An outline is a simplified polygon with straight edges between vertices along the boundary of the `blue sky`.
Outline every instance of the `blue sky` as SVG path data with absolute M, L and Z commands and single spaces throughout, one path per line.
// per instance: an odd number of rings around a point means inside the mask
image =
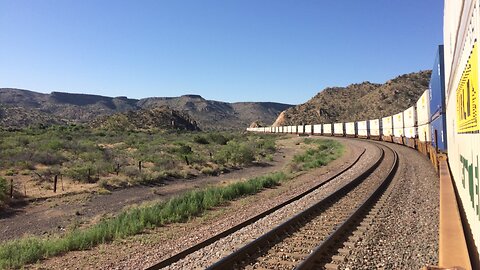
M 294 104 L 303 103 L 327 86 L 341 86 L 366 81 L 382 83 L 398 75 L 432 68 L 437 45 L 442 43 L 443 0 L 350 1 L 328 0 L 190 0 L 155 0 L 127 1 L 87 0 L 76 1 L 70 0 L 0 0 L 0 87 L 16 87 L 46 93 L 57 91 L 140 98 L 154 96 L 178 96 L 184 94 L 199 94 L 208 99 L 227 101 L 272 101 Z

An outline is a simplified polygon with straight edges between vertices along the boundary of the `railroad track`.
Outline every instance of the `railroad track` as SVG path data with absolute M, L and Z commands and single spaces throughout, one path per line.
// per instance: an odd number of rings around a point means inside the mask
M 364 173 L 351 182 L 316 204 L 286 221 L 265 234 L 222 259 L 207 269 L 309 269 L 336 268 L 337 264 L 329 263 L 341 256 L 333 256 L 337 253 L 352 247 L 351 240 L 355 241 L 356 235 L 344 240 L 349 231 L 355 231 L 361 223 L 367 212 L 377 201 L 392 179 L 398 165 L 398 156 L 393 150 L 385 146 L 380 147 L 387 149 L 388 153 L 382 156 L 382 162 L 373 173 Z M 344 242 L 348 243 L 346 247 L 339 245 Z M 357 229 L 364 232 L 365 226 Z
M 385 159 L 390 159 L 392 164 L 396 162 L 396 155 L 391 148 L 386 156 L 382 145 L 379 157 L 362 173 L 342 188 L 303 212 L 288 220 L 271 231 L 246 245 L 212 265 L 210 269 L 239 268 L 257 268 L 292 269 L 300 261 L 306 258 L 324 238 L 329 236 L 333 229 L 350 215 L 352 209 L 356 209 L 358 203 L 361 199 L 353 198 L 354 194 L 366 193 L 368 188 L 365 188 L 362 182 L 369 179 L 373 182 L 380 182 L 377 170 L 385 171 L 396 166 L 385 165 Z M 175 269 L 175 263 L 189 255 L 250 224 L 270 214 L 287 205 L 295 202 L 313 192 L 350 169 L 361 159 L 365 152 L 365 149 L 355 162 L 340 172 L 314 187 L 281 204 L 274 207 L 246 221 L 173 256 L 152 266 L 147 269 L 159 269 L 169 266 Z M 318 229 L 314 229 L 315 224 L 329 225 L 330 229 L 325 226 L 320 235 L 313 233 Z M 342 201 L 358 202 L 349 205 L 340 203 Z M 302 226 L 305 233 L 300 233 Z M 306 242 L 311 246 L 306 248 Z M 314 261 L 318 266 L 318 259 Z M 291 237 L 287 237 L 285 233 Z

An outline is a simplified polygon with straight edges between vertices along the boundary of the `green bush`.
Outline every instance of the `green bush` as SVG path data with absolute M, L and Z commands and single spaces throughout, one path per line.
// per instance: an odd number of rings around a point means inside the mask
M 63 156 L 59 153 L 58 152 L 42 151 L 40 152 L 38 151 L 33 154 L 32 161 L 42 164 L 47 165 L 53 165 L 60 164 L 65 160 Z
M 216 154 L 215 159 L 218 163 L 223 164 L 231 163 L 237 165 L 244 165 L 249 164 L 255 160 L 255 154 L 252 148 L 248 144 L 244 143 L 239 143 L 235 141 L 229 141 L 225 147 L 224 147 Z
M 193 140 L 195 143 L 202 144 L 209 144 L 209 143 L 208 139 L 204 136 L 199 135 L 195 135 L 193 138 Z
M 73 179 L 78 181 L 87 183 L 96 180 L 94 177 L 95 172 L 96 172 L 94 167 L 92 163 L 88 163 L 84 164 L 75 164 L 67 169 L 65 170 L 65 174 Z
M 210 141 L 211 141 L 217 144 L 222 145 L 226 145 L 228 143 L 229 139 L 223 135 L 219 133 L 210 133 L 208 136 Z
M 121 171 L 127 176 L 133 178 L 138 177 L 140 174 L 140 170 L 139 172 L 138 166 L 137 166 L 129 165 L 131 166 L 127 166 L 123 167 Z
M 0 177 L 0 204 L 1 206 L 1 202 L 5 200 L 7 197 L 8 188 L 7 186 L 7 182 L 5 178 Z
M 183 144 L 179 146 L 175 149 L 175 152 L 181 155 L 187 155 L 192 153 L 192 147 Z

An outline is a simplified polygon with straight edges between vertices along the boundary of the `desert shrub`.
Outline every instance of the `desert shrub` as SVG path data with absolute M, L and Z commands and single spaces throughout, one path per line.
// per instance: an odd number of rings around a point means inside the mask
M 210 133 L 208 136 L 210 141 L 211 141 L 217 144 L 222 145 L 226 145 L 229 140 L 228 138 L 223 135 L 219 133 Z
M 75 164 L 71 166 L 64 171 L 65 175 L 66 175 L 77 181 L 84 182 L 90 182 L 96 180 L 95 178 L 94 180 L 95 169 L 92 163 L 84 163 L 82 164 Z
M 191 153 L 192 153 L 192 148 L 188 145 L 181 144 L 173 149 L 174 154 L 175 153 L 178 153 L 180 155 L 187 155 Z
M 0 177 L 0 205 L 2 204 L 1 201 L 2 202 L 7 198 L 7 194 L 8 190 L 7 183 L 6 179 L 2 177 Z
M 213 169 L 214 168 L 207 167 L 203 167 L 205 168 L 202 168 L 200 172 L 203 174 L 208 175 L 217 175 L 218 173 L 218 171 Z
M 107 179 L 100 179 L 97 183 L 99 187 L 107 189 L 110 185 Z
M 41 145 L 44 147 L 40 147 L 46 150 L 57 151 L 58 151 L 64 148 L 64 143 L 60 140 L 56 138 L 51 138 L 53 139 L 49 140 L 43 144 Z
M 239 143 L 235 141 L 229 141 L 226 146 L 221 149 L 215 156 L 216 163 L 222 164 L 231 163 L 237 165 L 243 165 L 251 163 L 255 160 L 255 154 L 252 148 L 248 144 L 244 143 Z
M 18 165 L 20 169 L 29 170 L 35 170 L 35 166 L 34 165 L 31 161 L 25 160 L 24 160 L 20 162 L 19 161 Z
M 139 174 L 138 175 L 134 180 L 140 183 L 146 184 L 151 183 L 156 183 L 161 181 L 165 179 L 167 175 L 166 174 L 165 172 L 143 172 Z
M 52 165 L 61 164 L 65 159 L 62 154 L 58 152 L 44 151 L 38 151 L 34 153 L 32 157 L 32 161 L 38 163 L 46 165 Z
M 276 150 L 275 141 L 273 138 L 264 138 L 263 140 L 262 138 L 258 144 L 258 147 L 263 150 L 270 151 L 268 152 L 273 152 Z
M 200 135 L 196 135 L 193 137 L 193 141 L 196 143 L 201 144 L 209 144 L 209 143 L 208 139 L 204 136 Z
M 138 177 L 140 174 L 140 170 L 139 172 L 138 166 L 137 166 L 129 165 L 131 166 L 126 166 L 121 169 L 122 172 L 127 176 L 133 178 Z
M 153 161 L 155 166 L 154 166 L 153 170 L 158 171 L 168 170 L 172 170 L 176 168 L 177 166 L 177 165 L 174 159 L 166 157 L 163 157 L 156 159 Z
M 8 169 L 5 173 L 6 176 L 12 176 L 18 173 L 19 172 L 13 169 Z

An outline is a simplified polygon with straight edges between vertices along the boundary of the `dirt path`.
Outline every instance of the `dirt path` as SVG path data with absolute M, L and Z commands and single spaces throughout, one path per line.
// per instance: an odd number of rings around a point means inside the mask
M 292 137 L 277 142 L 279 149 L 271 162 L 234 171 L 217 176 L 204 176 L 193 179 L 168 181 L 164 185 L 146 186 L 140 186 L 113 191 L 109 194 L 104 195 L 93 193 L 83 193 L 50 198 L 44 201 L 16 205 L 7 210 L 0 213 L 0 242 L 18 238 L 25 235 L 45 235 L 62 233 L 74 226 L 86 226 L 94 223 L 104 216 L 116 214 L 124 208 L 155 200 L 164 200 L 190 189 L 202 187 L 216 183 L 226 183 L 242 179 L 246 179 L 283 169 L 296 153 L 301 152 L 303 148 L 296 145 L 303 138 Z

